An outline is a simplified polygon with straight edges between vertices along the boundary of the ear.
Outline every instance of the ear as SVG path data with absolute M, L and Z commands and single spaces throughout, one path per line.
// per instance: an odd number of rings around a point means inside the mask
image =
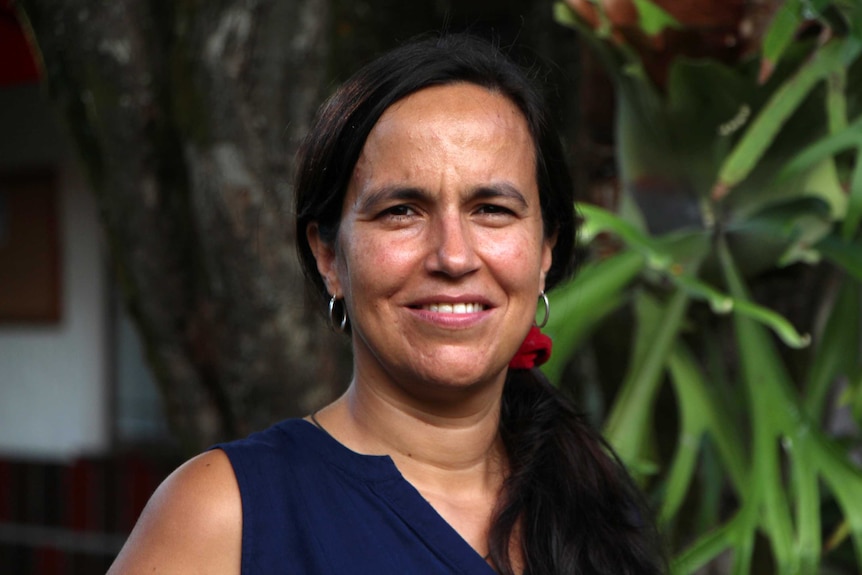
M 316 260 L 317 268 L 330 295 L 338 297 L 343 297 L 343 295 L 336 267 L 336 252 L 335 247 L 321 237 L 317 222 L 310 222 L 306 229 L 306 235 L 311 250 Z
M 557 240 L 557 232 L 544 238 L 541 253 L 541 276 L 540 287 L 541 291 L 545 291 L 545 279 L 552 264 L 553 256 L 553 249 Z

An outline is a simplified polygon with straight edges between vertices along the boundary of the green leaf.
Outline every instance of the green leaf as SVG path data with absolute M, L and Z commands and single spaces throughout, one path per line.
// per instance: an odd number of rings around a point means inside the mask
M 579 202 L 576 206 L 577 211 L 585 218 L 581 231 L 581 237 L 588 241 L 600 233 L 605 232 L 612 232 L 621 238 L 628 246 L 641 253 L 645 258 L 648 266 L 655 269 L 666 269 L 671 263 L 671 257 L 665 253 L 657 242 L 630 223 L 610 212 L 594 205 Z
M 594 36 L 599 39 L 608 39 L 611 35 L 612 29 L 611 24 L 603 8 L 599 2 L 593 2 L 599 21 L 598 29 L 592 30 L 588 24 L 582 20 L 578 13 L 571 7 L 563 1 L 556 1 L 553 6 L 553 14 L 555 21 L 562 25 L 575 29 L 590 38 Z
M 680 273 L 671 273 L 669 277 L 688 292 L 696 296 L 707 300 L 716 312 L 727 312 L 731 307 L 739 313 L 746 315 L 769 327 L 789 346 L 799 348 L 807 346 L 810 342 L 810 336 L 800 334 L 789 322 L 777 313 L 749 301 L 735 301 L 690 274 Z M 588 237 L 603 231 L 612 231 L 624 239 L 628 245 L 642 252 L 647 258 L 648 265 L 661 270 L 671 270 L 671 256 L 656 242 L 629 223 L 598 207 L 584 204 L 578 208 L 586 218 L 585 226 L 589 228 Z
M 555 21 L 559 24 L 579 30 L 582 28 L 583 24 L 575 11 L 563 1 L 558 1 L 553 3 L 553 16 Z
M 862 282 L 862 239 L 857 239 L 851 242 L 846 242 L 834 234 L 830 234 L 821 240 L 816 247 L 823 255 L 835 264 L 853 276 L 858 282 Z
M 571 354 L 593 327 L 622 302 L 624 298 L 623 292 L 643 268 L 644 258 L 638 253 L 631 250 L 626 250 L 604 260 L 586 266 L 570 281 L 550 293 L 551 312 L 549 321 L 544 331 L 551 337 L 554 343 L 554 352 L 548 362 L 542 369 L 551 382 L 557 382 Z
M 835 71 L 828 77 L 827 86 L 827 96 L 826 101 L 827 113 L 829 120 L 829 133 L 836 133 L 846 128 L 847 124 L 847 96 L 846 91 L 847 77 L 847 73 L 846 69 L 840 69 Z
M 667 476 L 659 518 L 659 522 L 664 525 L 668 524 L 677 513 L 689 489 L 694 472 L 701 442 L 703 438 L 702 430 L 688 420 L 683 422 L 677 442 L 676 449 L 666 474 Z
M 764 527 L 769 537 L 780 572 L 794 572 L 793 565 L 796 560 L 793 544 L 793 526 L 781 477 L 781 467 L 776 446 L 780 438 L 780 430 L 792 426 L 791 420 L 798 411 L 794 405 L 789 376 L 763 327 L 745 315 L 737 313 L 734 318 L 743 377 L 752 409 L 753 439 L 753 471 L 752 482 L 757 491 L 752 501 L 762 500 Z M 731 294 L 742 304 L 749 301 L 747 289 L 738 273 L 724 242 L 719 242 L 719 256 Z
M 850 241 L 855 237 L 859 228 L 860 221 L 862 221 L 862 151 L 857 152 L 857 159 L 850 185 L 850 194 L 847 209 L 847 213 L 842 224 L 842 235 L 845 241 Z
M 801 440 L 811 442 L 810 452 L 811 456 L 810 463 L 820 469 L 823 482 L 830 488 L 841 507 L 848 524 L 854 543 L 857 561 L 862 565 L 862 505 L 858 502 L 862 501 L 862 471 L 849 461 L 845 453 L 837 448 L 834 442 L 826 438 L 816 427 L 812 427 L 809 433 L 801 437 Z
M 821 525 L 819 487 L 817 469 L 811 465 L 811 444 L 804 435 L 807 431 L 805 426 L 799 426 L 790 449 L 791 474 L 793 483 L 794 501 L 798 534 L 796 547 L 799 555 L 799 575 L 816 575 L 821 553 Z
M 833 550 L 839 546 L 851 534 L 849 522 L 846 520 L 838 525 L 829 536 L 825 543 L 825 548 L 828 550 Z
M 854 148 L 862 148 L 862 117 L 859 117 L 851 124 L 845 128 L 822 138 L 802 149 L 799 153 L 786 163 L 777 175 L 777 185 L 783 185 L 821 162 L 846 150 Z
M 769 328 L 788 346 L 797 349 L 807 347 L 810 343 L 811 339 L 809 334 L 800 334 L 789 321 L 779 314 L 767 308 L 754 303 L 749 300 L 741 300 L 734 297 L 734 311 L 739 315 L 752 319 Z
M 754 550 L 754 543 L 755 527 L 750 520 L 739 524 L 738 533 L 735 533 L 737 540 L 734 545 L 733 564 L 731 570 L 732 575 L 751 575 L 752 571 L 751 567 Z
M 696 571 L 717 557 L 724 551 L 734 545 L 737 537 L 736 532 L 740 523 L 740 515 L 729 522 L 709 532 L 701 537 L 694 543 L 673 559 L 670 572 L 674 575 L 687 575 Z
M 659 34 L 666 28 L 682 28 L 681 24 L 670 14 L 659 6 L 649 0 L 633 0 L 639 15 L 639 27 L 648 35 L 653 36 Z
M 848 349 L 859 349 L 861 335 L 859 321 L 861 315 L 859 286 L 854 282 L 844 279 L 835 298 L 824 297 L 830 305 L 828 318 L 818 341 L 805 386 L 806 396 L 805 404 L 808 414 L 817 422 L 821 417 L 829 391 L 836 378 L 841 375 L 849 376 L 855 367 L 856 353 L 848 353 Z
M 672 383 L 677 396 L 681 421 L 677 450 L 669 470 L 667 485 L 661 511 L 661 520 L 666 523 L 677 512 L 689 487 L 695 458 L 699 447 L 705 434 L 712 436 L 727 470 L 738 493 L 744 493 L 747 487 L 744 451 L 735 435 L 735 427 L 728 425 L 731 415 L 721 410 L 721 403 L 711 396 L 703 375 L 695 360 L 682 341 L 678 340 L 670 357 L 668 365 Z
M 725 294 L 694 276 L 686 273 L 675 274 L 671 273 L 669 276 L 673 282 L 691 296 L 691 297 L 707 301 L 713 313 L 720 314 L 730 313 L 733 309 L 734 305 L 734 300 L 729 295 Z
M 721 403 L 709 390 L 704 376 L 700 371 L 693 357 L 680 340 L 671 358 L 672 367 L 680 377 L 675 388 L 684 396 L 691 396 L 691 401 L 700 405 L 699 409 L 693 411 L 693 416 L 702 418 L 706 425 L 709 433 L 713 439 L 723 462 L 737 491 L 741 493 L 747 485 L 747 471 L 745 463 L 745 451 L 737 434 L 737 430 L 727 423 L 733 420 L 731 414 L 723 408 Z
M 846 38 L 834 38 L 819 48 L 812 58 L 803 65 L 794 76 L 783 83 L 774 93 L 721 166 L 718 179 L 713 189 L 713 199 L 720 200 L 727 194 L 729 190 L 743 180 L 762 159 L 766 151 L 775 140 L 782 127 L 816 85 L 834 71 L 839 70 L 857 57 L 862 49 L 856 41 Z
M 861 369 L 853 381 L 851 381 L 850 388 L 852 391 L 852 398 L 850 404 L 852 414 L 857 424 L 858 425 L 862 425 L 862 371 Z
M 769 69 L 774 69 L 784 53 L 793 40 L 796 32 L 803 20 L 802 13 L 802 0 L 788 0 L 783 3 L 775 14 L 764 38 L 762 51 L 763 57 Z
M 849 0 L 844 3 L 846 11 L 847 11 L 846 20 L 850 26 L 851 34 L 858 39 L 862 39 L 862 4 L 856 0 Z
M 670 274 L 670 279 L 676 283 L 684 290 L 694 297 L 707 300 L 715 313 L 727 313 L 731 311 L 754 320 L 770 329 L 788 346 L 797 349 L 807 347 L 811 342 L 810 334 L 800 334 L 791 323 L 779 314 L 748 299 L 742 299 L 723 293 L 695 277 L 687 274 Z
M 764 528 L 772 543 L 779 572 L 796 573 L 801 569 L 802 557 L 793 543 L 793 531 L 781 480 L 782 470 L 777 456 L 776 445 L 780 439 L 792 457 L 803 457 L 807 466 L 818 469 L 823 480 L 832 490 L 850 524 L 858 556 L 862 550 L 862 507 L 858 503 L 862 498 L 862 475 L 834 445 L 822 435 L 817 427 L 807 420 L 797 401 L 790 378 L 779 357 L 761 326 L 747 318 L 736 314 L 735 319 L 743 377 L 753 410 L 752 417 L 754 440 L 754 475 L 751 480 L 764 504 Z M 720 241 L 719 254 L 731 292 L 735 298 L 742 300 L 748 299 L 747 291 L 733 264 L 726 247 Z M 812 513 L 809 500 L 807 513 Z
M 822 196 L 813 196 L 792 197 L 772 204 L 740 221 L 734 222 L 727 226 L 732 246 L 745 246 L 745 250 L 738 253 L 749 261 L 756 257 L 762 260 L 761 265 L 766 265 L 770 268 L 787 265 L 796 261 L 810 261 L 819 259 L 819 254 L 812 247 L 831 232 L 833 225 L 833 207 Z M 824 177 L 829 178 L 828 166 L 826 166 L 827 173 Z M 828 186 L 828 180 L 822 184 Z
M 681 328 L 689 300 L 683 291 L 677 290 L 664 307 L 642 292 L 639 297 L 638 316 L 636 331 L 635 354 L 629 365 L 629 369 L 606 422 L 605 434 L 624 462 L 634 462 L 643 451 L 644 442 L 650 434 L 650 417 L 654 400 L 663 376 L 668 357 Z

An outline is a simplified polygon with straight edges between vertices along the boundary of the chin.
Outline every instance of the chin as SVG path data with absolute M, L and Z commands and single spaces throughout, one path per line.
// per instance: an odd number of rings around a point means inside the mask
M 425 371 L 418 376 L 427 384 L 443 389 L 458 390 L 466 390 L 491 384 L 501 380 L 505 374 L 505 366 L 498 369 L 483 368 L 476 364 L 475 360 L 460 364 L 451 362 L 445 363 L 443 359 L 437 365 L 446 365 L 448 369 L 442 370 L 438 369 Z

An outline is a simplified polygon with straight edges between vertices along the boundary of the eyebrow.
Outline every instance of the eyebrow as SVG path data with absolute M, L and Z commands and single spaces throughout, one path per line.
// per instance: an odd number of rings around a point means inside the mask
M 422 189 L 416 188 L 394 185 L 390 186 L 385 186 L 368 192 L 356 205 L 359 212 L 373 211 L 377 204 L 394 200 L 399 201 L 419 201 L 429 199 L 429 194 Z
M 523 193 L 517 187 L 510 183 L 505 181 L 501 181 L 490 184 L 477 187 L 471 192 L 472 199 L 490 199 L 502 197 L 508 198 L 514 200 L 524 208 L 528 208 L 528 203 Z
M 356 205 L 358 211 L 363 212 L 373 210 L 376 205 L 383 202 L 396 201 L 431 201 L 431 194 L 420 188 L 392 185 L 379 188 L 368 192 Z M 513 200 L 524 208 L 528 207 L 528 203 L 523 193 L 514 184 L 504 181 L 477 186 L 469 191 L 469 199 L 473 201 L 478 200 L 499 198 L 501 197 Z

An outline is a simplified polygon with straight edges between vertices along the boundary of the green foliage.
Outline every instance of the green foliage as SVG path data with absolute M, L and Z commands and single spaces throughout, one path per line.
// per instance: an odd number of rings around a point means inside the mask
M 648 0 L 633 0 L 639 14 L 639 25 L 648 35 L 655 35 L 667 28 L 681 28 L 679 22 L 659 6 Z
M 624 196 L 616 214 L 592 205 L 576 205 L 585 222 L 582 240 L 592 253 L 583 273 L 552 296 L 553 317 L 547 329 L 556 342 L 555 356 L 545 369 L 552 381 L 560 381 L 570 359 L 620 309 L 627 308 L 632 319 L 631 340 L 621 353 L 628 353 L 626 374 L 604 419 L 605 435 L 656 503 L 660 524 L 674 545 L 673 573 L 690 573 L 730 551 L 733 572 L 815 573 L 829 561 L 855 573 L 862 567 L 862 471 L 850 456 L 862 438 L 862 238 L 862 101 L 862 3 L 854 1 L 787 0 L 778 10 L 764 36 L 758 57 L 730 64 L 678 57 L 671 63 L 665 86 L 655 86 L 646 76 L 636 48 L 619 43 L 605 26 L 595 32 L 562 2 L 554 9 L 558 20 L 579 30 L 615 77 L 619 97 L 617 156 Z M 777 275 L 802 277 L 811 270 L 823 278 L 821 290 L 793 294 L 812 318 L 804 333 L 774 308 L 776 301 L 758 301 L 765 281 Z M 643 31 L 654 35 L 669 25 L 669 15 L 645 0 L 636 3 Z M 838 409 L 853 418 L 856 428 L 840 438 L 826 424 Z M 654 417 L 669 396 L 677 418 L 669 426 Z M 802 25 L 820 29 L 816 38 L 798 34 Z M 850 559 L 832 560 L 850 548 Z M 609 236 L 622 248 L 607 249 Z

